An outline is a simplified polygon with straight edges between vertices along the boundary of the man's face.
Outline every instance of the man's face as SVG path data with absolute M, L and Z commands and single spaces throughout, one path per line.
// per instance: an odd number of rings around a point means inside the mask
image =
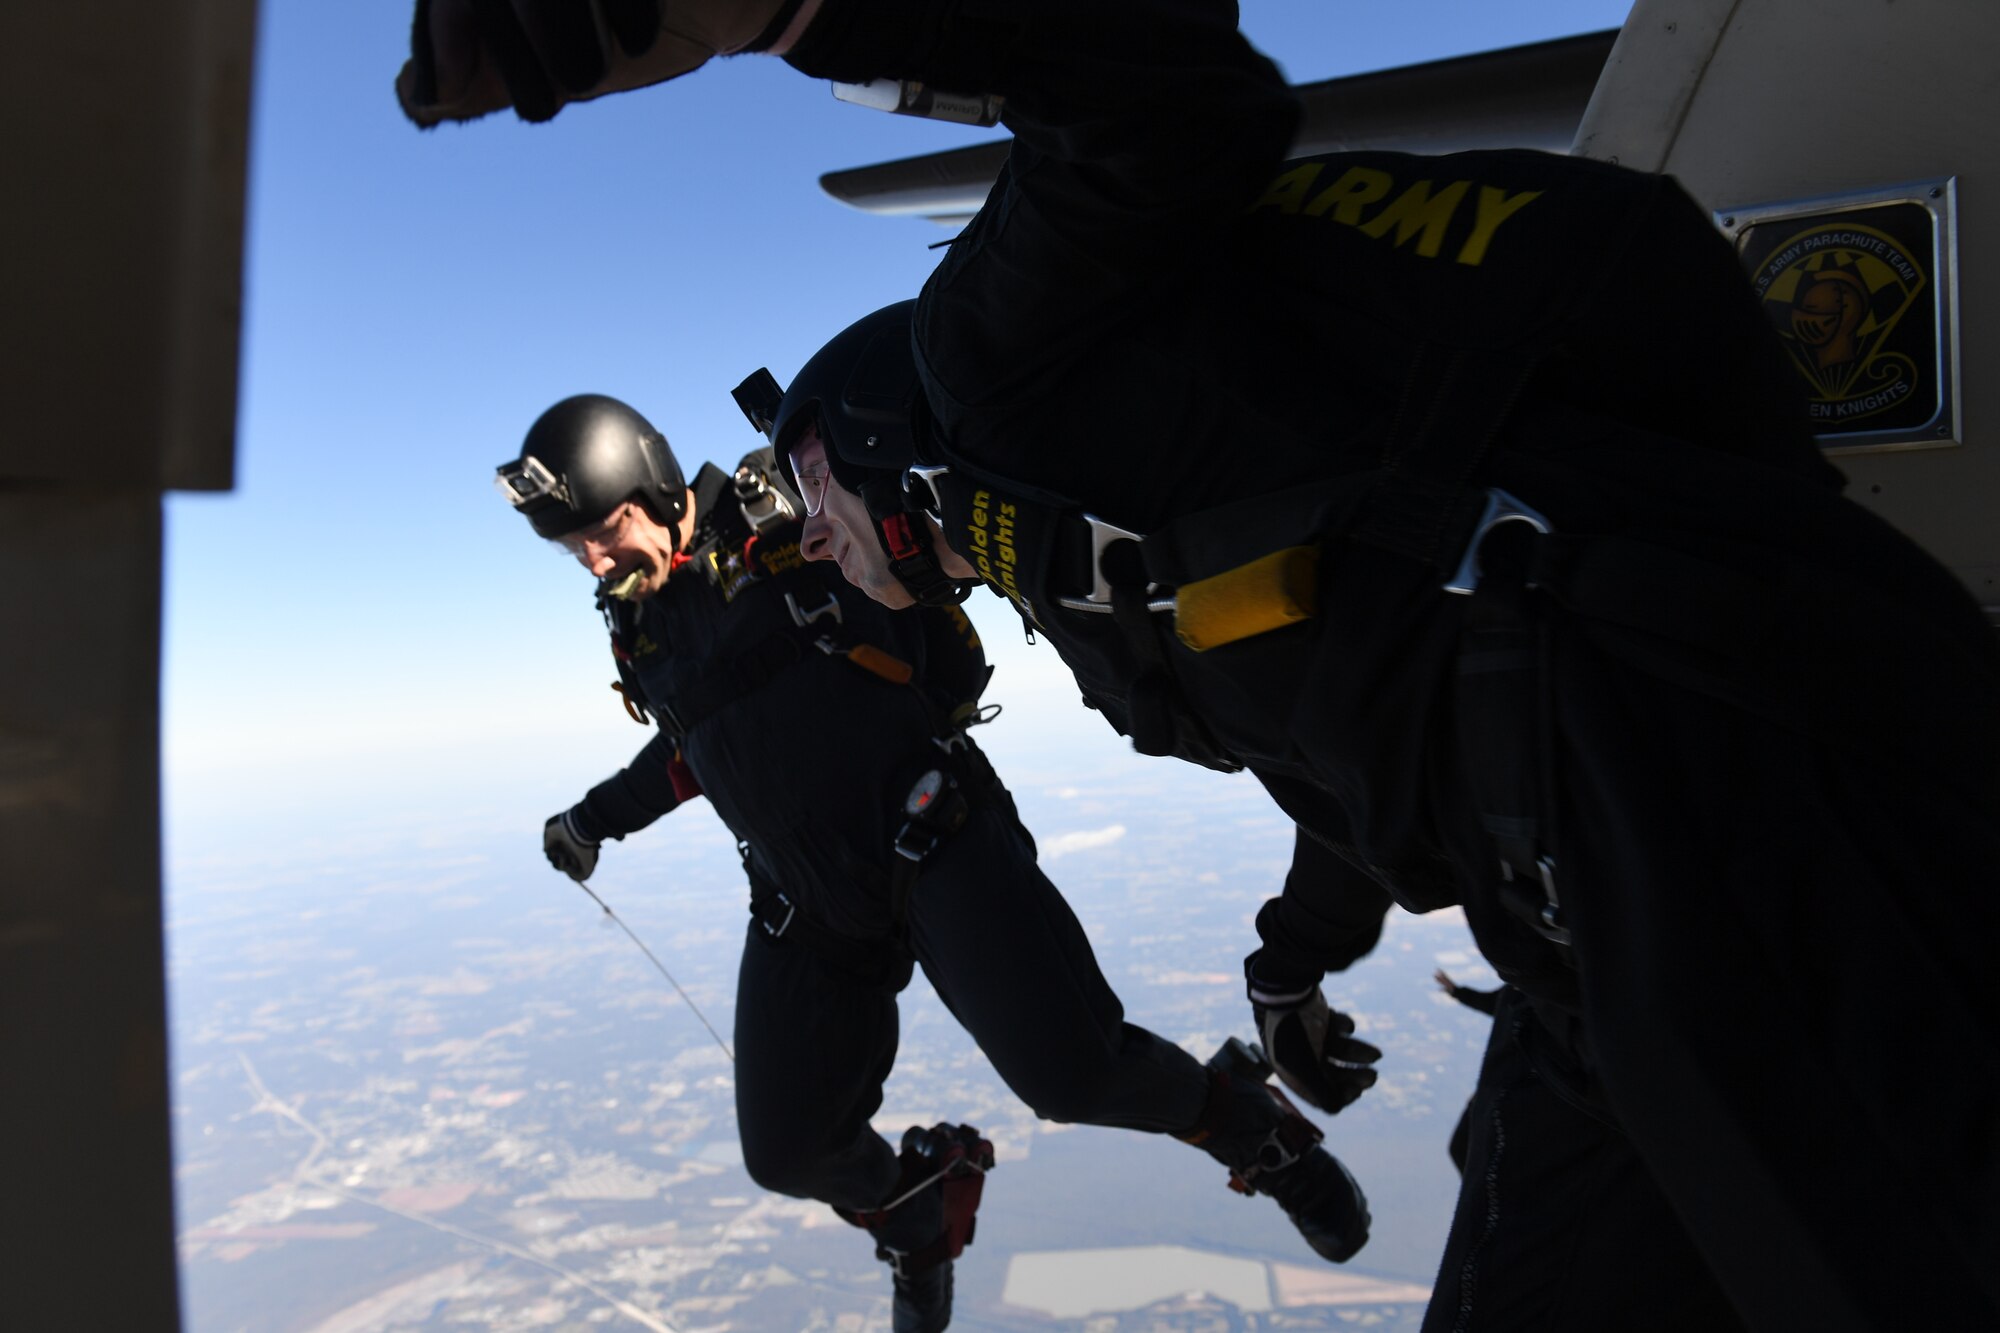
M 642 505 L 627 500 L 600 522 L 557 539 L 560 544 L 595 576 L 614 585 L 635 572 L 640 575 L 639 582 L 624 594 L 630 600 L 641 600 L 658 592 L 667 582 L 671 572 L 672 543 L 670 530 L 656 523 Z
M 889 570 L 888 559 L 875 534 L 873 522 L 860 498 L 840 485 L 828 472 L 825 444 L 813 428 L 790 451 L 791 462 L 810 511 L 818 500 L 817 511 L 807 514 L 799 548 L 807 560 L 835 560 L 847 581 L 881 604 L 897 609 L 914 605 L 914 597 Z

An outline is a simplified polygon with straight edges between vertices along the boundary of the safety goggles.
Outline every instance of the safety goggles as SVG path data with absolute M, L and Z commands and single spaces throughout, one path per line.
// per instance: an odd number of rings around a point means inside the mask
M 554 474 L 538 459 L 531 455 L 496 468 L 495 486 L 515 509 L 523 509 L 546 500 L 563 500 L 563 488 Z
M 616 510 L 601 521 L 557 538 L 558 543 L 573 554 L 582 557 L 593 546 L 601 551 L 618 543 L 631 517 L 632 507 L 631 503 L 621 503 Z
M 812 468 L 795 472 L 799 493 L 805 505 L 805 512 L 808 517 L 820 515 L 831 483 L 829 466 L 823 462 Z

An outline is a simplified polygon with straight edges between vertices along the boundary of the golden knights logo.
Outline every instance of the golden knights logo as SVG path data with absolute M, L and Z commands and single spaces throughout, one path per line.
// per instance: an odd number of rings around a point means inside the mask
M 747 566 L 741 551 L 711 548 L 706 556 L 711 582 L 720 590 L 726 603 L 731 602 L 742 589 L 758 577 L 757 571 Z
M 1877 415 L 1908 399 L 1917 389 L 1923 369 L 1908 354 L 1893 349 L 1893 333 L 1928 282 L 1924 270 L 1889 236 L 1868 226 L 1825 224 L 1790 237 L 1762 267 L 1755 283 L 1796 363 L 1811 387 L 1815 420 L 1840 424 Z
M 1866 207 L 1771 218 L 1744 229 L 1741 248 L 1755 291 L 1806 386 L 1815 431 L 1823 437 L 1920 430 L 1936 418 L 1943 402 L 1938 357 L 1937 277 L 1930 269 L 1933 240 L 1931 213 L 1919 203 L 1896 201 Z
M 705 557 L 710 580 L 721 592 L 727 604 L 746 587 L 766 577 L 802 567 L 804 562 L 796 540 L 766 549 L 760 544 L 740 550 L 711 546 Z M 749 558 L 753 549 L 756 557 L 754 561 Z

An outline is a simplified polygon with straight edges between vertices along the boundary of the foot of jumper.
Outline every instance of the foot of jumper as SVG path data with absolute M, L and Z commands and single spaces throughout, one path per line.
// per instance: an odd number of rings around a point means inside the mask
M 939 1124 L 928 1129 L 914 1125 L 903 1135 L 898 1181 L 881 1207 L 867 1211 L 835 1210 L 846 1220 L 869 1231 L 877 1242 L 876 1256 L 890 1265 L 893 1282 L 892 1326 L 895 1333 L 940 1333 L 949 1325 L 953 1290 L 953 1260 L 972 1242 L 985 1174 L 995 1166 L 992 1145 L 970 1126 Z
M 1270 1080 L 1273 1071 L 1258 1048 L 1233 1037 L 1208 1063 L 1210 1082 L 1208 1100 L 1194 1129 L 1181 1137 L 1230 1169 L 1229 1187 L 1244 1195 L 1266 1194 L 1275 1199 L 1312 1249 L 1330 1262 L 1346 1262 L 1366 1244 L 1371 1220 L 1363 1191 L 1342 1163 L 1320 1145 L 1323 1135 Z

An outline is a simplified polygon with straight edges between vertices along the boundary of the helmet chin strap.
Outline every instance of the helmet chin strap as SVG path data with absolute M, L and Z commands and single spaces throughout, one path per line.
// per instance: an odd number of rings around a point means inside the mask
M 903 493 L 899 478 L 892 476 L 863 483 L 860 494 L 874 524 L 877 539 L 887 557 L 890 572 L 919 604 L 933 606 L 959 604 L 969 596 L 976 581 L 955 579 L 945 573 L 932 547 L 932 537 L 921 516 L 903 508 Z

